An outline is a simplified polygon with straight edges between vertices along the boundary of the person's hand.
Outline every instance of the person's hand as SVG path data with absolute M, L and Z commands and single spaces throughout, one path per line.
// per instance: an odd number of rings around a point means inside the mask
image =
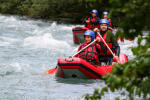
M 96 37 L 96 41 L 99 42 L 100 42 L 100 37 Z
M 98 28 L 94 28 L 93 30 L 94 32 L 98 32 L 100 30 Z
M 114 56 L 113 59 L 114 61 L 119 63 L 119 61 L 118 58 L 119 60 L 118 56 Z
M 91 21 L 87 20 L 86 19 L 86 23 L 89 23 Z
M 115 60 L 118 61 L 119 57 L 118 59 L 118 56 L 115 56 Z

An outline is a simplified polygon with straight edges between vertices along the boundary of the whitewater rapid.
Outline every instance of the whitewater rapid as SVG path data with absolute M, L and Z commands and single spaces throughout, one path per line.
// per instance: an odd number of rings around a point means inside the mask
M 77 100 L 82 99 L 82 96 L 87 93 L 92 93 L 94 90 L 94 88 L 101 88 L 105 86 L 104 82 L 100 80 L 92 80 L 70 79 L 57 79 L 54 75 L 50 76 L 44 73 L 48 70 L 55 67 L 57 63 L 57 59 L 62 57 L 69 56 L 73 55 L 77 50 L 78 46 L 73 43 L 72 31 L 72 27 L 79 25 L 63 24 L 57 24 L 57 22 L 46 22 L 39 20 L 35 20 L 24 17 L 5 15 L 0 15 L 0 91 L 1 89 L 0 96 L 0 100 Z M 136 46 L 136 40 L 131 42 L 126 40 L 124 43 L 120 42 L 119 43 L 121 47 L 121 52 L 126 53 L 130 59 L 134 57 L 129 47 Z M 119 92 L 112 93 L 110 92 L 102 99 L 107 100 L 116 96 L 120 96 Z

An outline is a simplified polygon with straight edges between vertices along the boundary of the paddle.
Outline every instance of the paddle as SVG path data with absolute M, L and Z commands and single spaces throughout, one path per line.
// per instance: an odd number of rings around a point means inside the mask
M 95 40 L 93 41 L 83 48 L 75 54 L 71 57 L 73 57 L 78 54 L 80 53 L 85 49 L 95 42 L 97 41 Z
M 93 41 L 86 46 L 82 49 L 76 53 L 71 57 L 73 57 L 80 53 L 85 49 L 95 42 L 97 41 L 95 40 Z M 51 69 L 46 72 L 48 74 L 52 74 L 56 73 L 57 69 L 57 65 L 56 67 Z
M 57 70 L 57 65 L 56 68 L 53 68 L 47 71 L 46 74 L 54 74 Z
M 100 37 L 104 43 L 111 53 L 116 60 L 117 60 L 116 56 L 115 55 L 107 44 L 100 34 L 100 32 L 97 32 Z M 118 61 L 117 62 L 118 64 Z
M 106 46 L 110 51 L 113 56 L 114 57 L 115 57 L 114 53 L 112 51 L 105 41 L 102 37 L 99 32 L 97 32 L 100 37 Z

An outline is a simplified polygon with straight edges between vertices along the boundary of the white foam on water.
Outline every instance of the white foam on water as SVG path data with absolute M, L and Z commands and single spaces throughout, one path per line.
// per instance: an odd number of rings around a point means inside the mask
M 65 47 L 69 48 L 70 46 L 67 42 L 54 39 L 51 34 L 47 34 L 49 33 L 45 34 L 41 36 L 42 35 L 38 36 L 34 36 L 28 37 L 24 39 L 24 46 L 30 46 L 32 48 L 60 48 Z
M 119 43 L 121 51 L 119 52 L 124 53 L 128 56 L 129 60 L 134 58 L 131 48 L 134 47 L 138 46 L 137 45 L 137 39 L 136 37 L 133 41 L 125 40 L 124 41 L 124 42 L 119 41 Z
M 18 74 L 27 75 L 31 75 L 33 73 L 38 73 L 39 74 L 41 70 L 41 68 L 39 68 L 33 67 L 33 64 L 31 64 L 20 62 L 11 62 L 10 64 L 6 63 L 2 64 L 0 64 L 0 76 L 16 75 Z
M 57 23 L 55 22 L 53 22 L 50 27 L 53 28 L 57 28 Z
M 15 62 L 16 63 L 5 64 L 1 64 L 0 67 L 1 65 L 0 75 L 8 75 L 12 74 L 16 72 L 20 72 L 21 71 L 21 67 L 20 64 Z
M 42 24 L 43 26 L 43 22 L 39 21 L 29 20 L 21 20 L 17 19 L 21 17 L 17 16 L 8 16 L 10 17 L 2 15 L 0 17 L 0 26 L 1 26 L 0 28 L 3 32 L 7 32 L 23 34 L 29 33 L 27 34 L 33 34 L 35 30 L 40 31 L 42 30 L 40 26 L 38 26 L 38 24 Z M 40 32 L 36 32 L 36 34 L 38 33 Z
M 35 71 L 35 70 L 32 66 L 32 64 L 25 63 L 21 62 L 13 62 L 9 64 L 5 67 L 7 68 L 10 69 L 13 69 L 15 73 L 16 72 L 23 72 L 24 73 L 25 72 L 30 74 L 30 73 Z
M 17 69 L 15 70 L 18 72 L 20 72 L 22 68 L 21 69 L 21 64 L 17 62 L 13 62 L 15 63 L 12 63 L 9 65 Z
M 43 35 L 48 33 L 51 32 L 50 28 L 48 27 L 43 28 L 37 27 L 32 31 L 34 32 L 30 32 L 30 34 L 35 35 Z
M 11 42 L 16 42 L 17 40 L 18 39 L 8 37 L 2 36 L 1 35 L 0 40 Z
M 0 38 L 0 46 L 7 46 L 12 44 L 13 43 L 18 41 L 18 40 L 13 38 L 2 36 Z
M 73 26 L 72 28 L 72 26 L 67 26 L 63 25 L 65 26 L 60 27 L 60 30 L 68 30 L 72 31 Z
M 2 21 L 4 22 L 9 23 L 17 22 L 17 19 L 13 16 L 8 17 L 10 18 L 4 18 L 6 19 Z
M 11 44 L 8 42 L 1 42 L 0 40 L 0 46 L 7 46 Z

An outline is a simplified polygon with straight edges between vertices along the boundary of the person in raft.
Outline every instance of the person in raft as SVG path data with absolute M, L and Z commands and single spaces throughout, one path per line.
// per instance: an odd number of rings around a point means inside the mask
M 109 22 L 109 27 L 112 31 L 113 26 L 112 25 L 111 19 L 109 17 L 108 19 L 108 14 L 110 14 L 106 11 L 105 10 L 102 14 L 102 18 L 105 19 L 107 19 Z
M 98 56 L 101 49 L 100 45 L 97 43 L 101 40 L 100 39 L 99 37 L 96 38 L 96 42 L 92 43 L 90 46 L 85 49 L 80 53 L 75 56 L 83 59 L 86 60 L 86 61 L 92 63 L 90 64 L 96 65 L 100 64 L 100 62 Z M 85 30 L 84 36 L 85 42 L 79 46 L 78 51 L 79 51 L 85 47 L 86 46 L 93 41 L 94 41 L 95 37 L 95 33 L 93 31 L 89 30 L 87 30 L 86 32 Z
M 114 35 L 111 33 L 112 31 L 108 29 L 109 25 L 109 21 L 106 19 L 102 19 L 98 22 L 100 23 L 100 27 L 99 28 L 95 28 L 94 31 L 94 32 L 98 33 L 96 35 L 96 37 L 100 37 L 99 35 L 99 33 L 106 42 L 110 48 L 116 56 L 119 56 L 120 52 L 120 47 L 116 40 L 114 39 Z M 102 40 L 101 38 L 99 42 L 99 43 L 102 49 L 99 56 L 99 60 L 100 62 L 104 62 L 105 64 L 110 65 L 112 64 L 113 56 L 110 51 L 106 46 Z
M 85 21 L 86 23 L 85 27 L 90 28 L 88 29 L 93 30 L 94 28 L 98 28 L 99 26 L 99 22 L 100 18 L 98 16 L 98 11 L 95 9 L 94 8 L 91 12 L 91 16 Z
M 116 35 L 117 31 L 118 30 L 113 27 L 113 26 L 110 18 L 108 18 L 108 14 L 110 14 L 106 11 L 105 10 L 102 14 L 102 18 L 105 19 L 107 19 L 109 21 L 109 25 L 108 29 L 111 30 L 114 35 Z M 122 42 L 124 41 L 122 37 L 120 38 Z

